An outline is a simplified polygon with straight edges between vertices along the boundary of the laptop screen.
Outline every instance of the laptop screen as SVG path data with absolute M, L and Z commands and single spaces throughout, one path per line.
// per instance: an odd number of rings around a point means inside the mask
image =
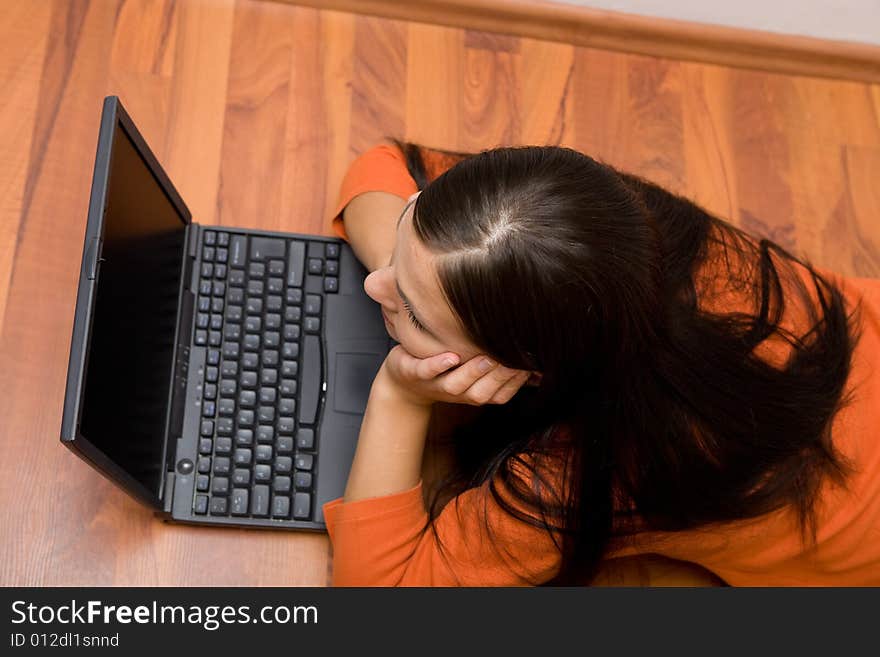
M 180 280 L 184 259 L 185 223 L 118 121 L 115 130 L 108 187 L 101 260 L 98 272 L 92 329 L 83 394 L 80 432 L 82 436 L 158 497 L 164 472 L 163 445 L 169 403 Z

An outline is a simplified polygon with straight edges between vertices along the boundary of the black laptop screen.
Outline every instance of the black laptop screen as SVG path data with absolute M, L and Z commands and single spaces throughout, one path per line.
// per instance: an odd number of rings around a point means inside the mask
M 158 497 L 163 474 L 163 444 L 174 352 L 174 341 L 185 234 L 185 224 L 127 135 L 117 123 L 114 139 L 104 225 L 102 259 L 99 268 L 82 408 L 80 434 Z

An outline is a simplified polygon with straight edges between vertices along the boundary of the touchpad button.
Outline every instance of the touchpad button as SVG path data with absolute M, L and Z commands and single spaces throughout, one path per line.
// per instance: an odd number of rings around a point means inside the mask
M 372 383 L 382 364 L 384 357 L 374 353 L 367 354 L 361 353 L 336 353 L 335 387 L 334 394 L 334 409 L 338 412 L 358 414 L 364 414 Z

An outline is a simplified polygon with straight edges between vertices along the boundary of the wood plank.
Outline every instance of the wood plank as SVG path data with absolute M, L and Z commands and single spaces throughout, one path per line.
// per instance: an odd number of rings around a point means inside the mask
M 98 534 L 92 524 L 105 507 L 126 497 L 59 444 L 59 429 L 74 306 L 101 105 L 108 78 L 107 46 L 111 43 L 117 8 L 116 2 L 59 2 L 52 3 L 48 47 L 42 72 L 22 222 L 0 351 L 2 385 L 0 449 L 17 457 L 0 461 L 0 480 L 4 481 L 4 526 L 0 564 L 0 582 L 27 585 L 64 584 L 88 576 L 93 584 L 112 583 L 112 564 L 125 553 L 119 550 L 129 535 L 115 527 Z M 101 548 L 100 560 L 92 551 L 77 549 L 82 541 Z M 132 503 L 131 513 L 144 513 Z
M 0 167 L 0 332 L 2 332 L 21 219 L 25 206 L 25 191 L 41 78 L 40 74 L 46 49 L 51 6 L 45 3 L 33 3 L 26 0 L 14 0 L 4 5 L 0 20 L 0 43 L 5 44 L 7 56 L 0 59 L 0 86 L 4 91 L 4 101 L 0 108 Z

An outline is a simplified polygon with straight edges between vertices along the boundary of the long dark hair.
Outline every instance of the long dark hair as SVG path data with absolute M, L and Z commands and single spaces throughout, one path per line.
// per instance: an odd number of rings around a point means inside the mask
M 674 531 L 758 516 L 789 506 L 796 514 L 804 541 L 816 541 L 815 499 L 826 478 L 842 486 L 850 469 L 832 443 L 832 418 L 847 400 L 845 388 L 857 335 L 857 307 L 848 312 L 840 289 L 806 262 L 769 240 L 754 238 L 678 195 L 570 149 L 558 147 L 497 148 L 466 157 L 428 184 L 419 146 L 399 143 L 422 192 L 414 205 L 414 233 L 437 258 L 442 290 L 470 340 L 505 366 L 539 371 L 544 375 L 537 388 L 524 387 L 506 406 L 485 406 L 477 420 L 459 430 L 459 465 L 435 496 L 430 515 L 435 518 L 443 502 L 466 488 L 486 484 L 497 502 L 511 515 L 551 532 L 563 556 L 556 584 L 589 581 L 613 538 L 642 529 Z M 707 310 L 703 290 L 722 290 L 744 301 L 735 308 Z M 811 327 L 797 335 L 785 327 L 786 309 L 805 309 Z M 787 349 L 782 363 L 768 361 L 757 352 L 771 338 Z M 715 285 L 701 278 L 709 262 Z

